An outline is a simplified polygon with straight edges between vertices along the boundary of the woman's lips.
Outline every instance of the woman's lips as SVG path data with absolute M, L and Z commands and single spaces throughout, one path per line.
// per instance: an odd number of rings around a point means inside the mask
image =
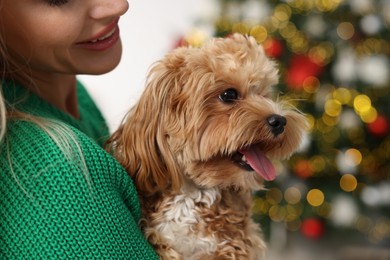
M 114 27 L 110 32 L 105 35 L 103 35 L 103 36 L 96 39 L 96 37 L 94 40 L 88 41 L 93 43 L 104 40 L 110 37 L 114 34 L 117 29 L 117 27 Z
M 90 38 L 90 39 L 80 42 L 76 43 L 77 46 L 86 49 L 100 51 L 105 50 L 113 46 L 118 41 L 120 37 L 118 24 L 119 18 L 117 18 L 117 19 L 101 32 L 95 36 Z

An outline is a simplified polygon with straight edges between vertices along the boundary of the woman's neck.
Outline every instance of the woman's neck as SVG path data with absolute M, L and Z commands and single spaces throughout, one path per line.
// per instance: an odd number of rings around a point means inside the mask
M 76 79 L 76 75 L 54 74 L 47 77 L 35 77 L 27 82 L 25 80 L 21 80 L 21 83 L 28 89 L 33 92 L 46 101 L 52 105 L 67 113 L 75 118 L 79 118 L 79 114 L 77 96 Z

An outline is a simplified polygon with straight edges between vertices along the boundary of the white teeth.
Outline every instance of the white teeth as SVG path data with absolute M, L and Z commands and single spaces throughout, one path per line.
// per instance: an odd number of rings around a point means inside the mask
M 113 28 L 108 34 L 102 37 L 98 38 L 98 40 L 103 40 L 107 38 L 108 38 L 113 35 L 116 29 L 117 28 Z
M 241 159 L 242 161 L 247 162 L 245 155 L 243 155 Z
M 96 43 L 97 41 L 101 41 L 108 38 L 112 36 L 116 30 L 116 28 L 113 28 L 109 33 L 97 39 L 91 41 L 92 43 Z

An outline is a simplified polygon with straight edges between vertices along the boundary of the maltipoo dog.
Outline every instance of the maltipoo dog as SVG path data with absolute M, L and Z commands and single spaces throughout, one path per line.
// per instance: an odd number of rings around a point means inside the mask
M 146 88 L 138 103 L 131 109 L 123 123 L 110 139 L 110 147 L 119 161 L 132 177 L 139 192 L 142 209 L 141 225 L 146 237 L 163 259 L 262 259 L 265 251 L 265 245 L 259 226 L 251 220 L 252 191 L 263 188 L 263 182 L 275 179 L 276 171 L 269 158 L 287 158 L 299 147 L 306 125 L 305 117 L 285 102 L 271 100 L 271 86 L 277 82 L 277 70 L 274 62 L 267 58 L 262 47 L 251 37 L 235 34 L 228 38 L 214 38 L 201 48 L 182 47 L 174 50 L 153 66 L 148 77 Z

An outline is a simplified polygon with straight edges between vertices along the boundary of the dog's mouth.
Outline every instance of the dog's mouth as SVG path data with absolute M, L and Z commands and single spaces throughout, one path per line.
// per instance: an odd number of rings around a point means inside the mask
M 261 177 L 265 180 L 270 181 L 276 179 L 276 171 L 273 165 L 259 145 L 254 144 L 238 150 L 238 151 L 231 156 L 231 160 L 241 168 L 247 171 L 254 171 Z

